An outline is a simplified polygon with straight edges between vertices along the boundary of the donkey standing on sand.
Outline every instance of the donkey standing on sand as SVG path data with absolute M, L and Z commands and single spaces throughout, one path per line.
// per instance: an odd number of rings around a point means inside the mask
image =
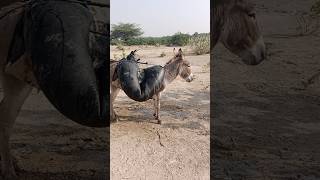
M 212 19 L 211 26 L 211 48 L 213 49 L 217 42 L 221 41 L 225 47 L 235 54 L 239 56 L 245 64 L 250 65 L 256 65 L 262 62 L 266 58 L 266 53 L 264 41 L 259 27 L 256 18 L 255 10 L 253 5 L 245 0 L 214 0 L 211 4 L 211 15 Z
M 184 59 L 183 54 L 181 48 L 176 54 L 174 51 L 174 57 L 166 63 L 166 64 L 163 68 L 163 78 L 159 78 L 159 83 L 156 85 L 157 87 L 152 93 L 151 97 L 154 102 L 154 116 L 160 125 L 161 124 L 161 120 L 159 116 L 160 106 L 160 95 L 162 91 L 166 88 L 166 86 L 179 76 L 186 80 L 187 82 L 191 82 L 194 78 L 191 69 L 190 63 Z M 120 63 L 117 61 L 111 61 L 110 66 L 110 82 L 111 87 L 110 112 L 113 120 L 119 121 L 113 107 L 114 101 L 120 90 L 121 89 L 125 91 L 128 96 L 132 99 L 128 93 L 124 90 L 122 85 L 121 78 L 117 77 L 117 67 Z M 155 67 L 156 66 L 152 66 L 143 70 L 145 72 Z M 137 99 L 137 101 L 144 101 L 148 100 L 148 98 L 141 100 Z M 147 76 L 147 74 L 144 75 Z

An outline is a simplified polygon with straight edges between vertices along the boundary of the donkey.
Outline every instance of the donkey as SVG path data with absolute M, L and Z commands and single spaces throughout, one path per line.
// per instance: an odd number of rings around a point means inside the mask
M 160 88 L 158 88 L 152 97 L 154 104 L 154 114 L 153 114 L 156 120 L 158 120 L 158 124 L 161 124 L 162 122 L 159 115 L 160 109 L 160 99 L 161 93 L 165 90 L 166 86 L 179 76 L 181 77 L 188 82 L 189 82 L 193 81 L 194 77 L 194 76 L 191 71 L 191 67 L 190 63 L 186 60 L 184 58 L 183 53 L 181 49 L 180 48 L 176 54 L 175 49 L 174 50 L 174 57 L 167 62 L 163 68 L 164 72 L 163 78 L 161 82 L 160 83 Z M 116 121 L 118 121 L 118 119 L 117 115 L 114 110 L 113 105 L 116 98 L 119 92 L 122 88 L 121 83 L 119 78 L 114 78 L 115 76 L 116 66 L 117 68 L 118 62 L 116 61 L 111 61 L 110 64 L 110 79 L 111 91 L 110 108 L 111 118 Z
M 266 50 L 263 38 L 259 27 L 257 22 L 255 10 L 253 5 L 245 0 L 214 0 L 211 4 L 211 15 L 212 19 L 211 26 L 211 48 L 213 49 L 217 42 L 221 41 L 225 47 L 233 53 L 239 56 L 245 64 L 250 65 L 256 65 L 260 63 L 265 59 L 266 55 Z

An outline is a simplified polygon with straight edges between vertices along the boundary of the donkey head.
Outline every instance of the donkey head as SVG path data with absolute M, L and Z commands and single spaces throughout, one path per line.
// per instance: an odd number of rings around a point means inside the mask
M 220 40 L 224 45 L 228 49 L 235 54 L 242 58 L 243 62 L 249 65 L 257 65 L 265 59 L 266 53 L 264 41 L 259 27 L 257 21 L 254 6 L 245 0 L 230 0 L 224 2 L 230 2 L 217 7 L 218 9 L 216 9 L 217 13 L 216 16 L 222 16 L 214 18 L 220 18 L 218 26 L 219 26 L 219 32 Z M 224 8 L 220 10 L 219 8 Z
M 175 64 L 175 66 L 172 66 L 177 68 L 177 72 L 180 77 L 184 79 L 188 82 L 189 82 L 193 81 L 194 77 L 193 73 L 192 75 L 191 67 L 190 63 L 186 60 L 184 58 L 183 53 L 181 49 L 181 48 L 177 51 L 179 52 L 175 52 L 175 47 L 174 49 L 174 56 L 171 60 L 166 63 L 167 65 L 170 64 Z

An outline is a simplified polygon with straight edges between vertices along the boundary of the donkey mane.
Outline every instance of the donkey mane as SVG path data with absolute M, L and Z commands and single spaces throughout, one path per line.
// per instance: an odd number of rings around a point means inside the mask
M 241 10 L 245 12 L 247 12 L 253 10 L 254 8 L 253 4 L 249 2 L 246 0 L 215 0 L 213 3 L 213 5 L 211 7 L 213 15 L 213 28 L 216 29 L 220 27 L 223 23 L 224 20 L 225 22 L 226 13 L 228 13 L 228 11 L 238 9 L 236 10 Z
M 178 75 L 180 73 L 177 71 L 175 71 L 176 67 L 176 65 L 181 62 L 179 62 L 174 59 L 177 57 L 174 57 L 171 59 L 165 64 L 164 69 L 164 73 L 165 79 L 169 82 L 173 81 Z
M 245 11 L 249 11 L 253 10 L 254 6 L 252 4 L 245 0 L 215 0 L 213 3 L 212 7 L 211 5 L 212 10 L 211 11 L 213 14 L 213 28 L 214 30 L 219 28 L 224 22 L 225 21 L 226 13 L 228 13 L 229 10 L 234 9 L 238 9 Z M 238 8 L 233 8 L 236 7 Z

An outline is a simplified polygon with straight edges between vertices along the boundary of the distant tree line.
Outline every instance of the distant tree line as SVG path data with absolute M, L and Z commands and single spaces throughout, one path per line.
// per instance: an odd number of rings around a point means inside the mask
M 155 37 L 140 37 L 143 33 L 142 29 L 137 24 L 127 23 L 120 23 L 118 24 L 113 24 L 111 28 L 111 45 L 120 45 L 118 44 L 131 46 L 132 45 L 151 45 L 158 46 L 156 45 L 175 46 L 184 46 L 189 44 L 191 38 L 196 36 L 200 36 L 201 34 L 196 33 L 192 35 L 187 34 L 179 32 L 171 36 Z

